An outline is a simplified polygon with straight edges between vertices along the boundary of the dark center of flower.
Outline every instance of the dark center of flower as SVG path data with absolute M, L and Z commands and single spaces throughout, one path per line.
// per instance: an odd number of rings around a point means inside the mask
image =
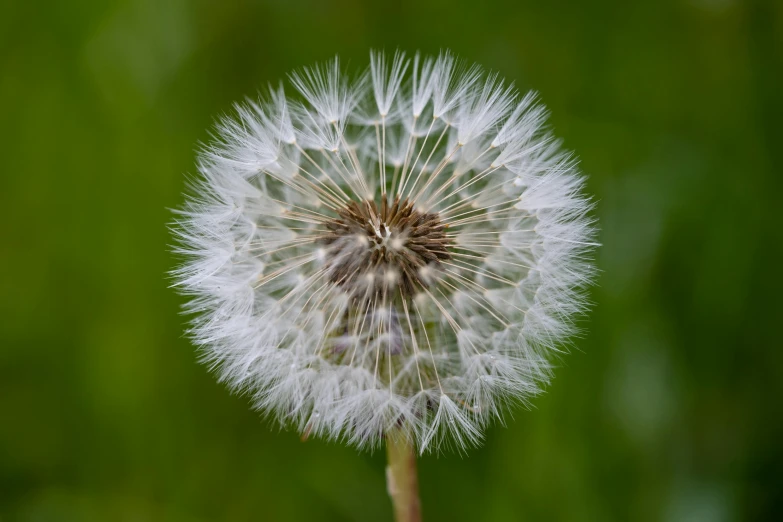
M 392 297 L 398 291 L 406 298 L 410 298 L 429 284 L 441 262 L 452 258 L 449 249 L 453 242 L 444 234 L 448 224 L 442 222 L 437 213 L 426 213 L 418 211 L 408 199 L 400 201 L 398 196 L 390 205 L 384 195 L 379 209 L 374 200 L 352 201 L 337 211 L 338 217 L 326 223 L 327 231 L 320 240 L 325 245 L 327 272 L 330 280 L 343 288 L 355 298 L 363 300 L 380 299 L 388 295 Z

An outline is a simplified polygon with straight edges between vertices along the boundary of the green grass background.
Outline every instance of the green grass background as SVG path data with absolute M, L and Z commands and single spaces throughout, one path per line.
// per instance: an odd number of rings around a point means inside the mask
M 783 3 L 735 0 L 543 2 L 439 1 L 366 2 L 314 0 L 255 2 L 159 1 L 155 0 L 36 2 L 0 2 L 0 521 L 391 521 L 384 477 L 384 457 L 282 432 L 213 380 L 183 337 L 182 299 L 168 288 L 171 207 L 181 205 L 185 174 L 194 172 L 194 148 L 231 104 L 293 69 L 339 54 L 354 66 L 365 66 L 369 47 L 436 53 L 442 47 L 497 71 L 523 89 L 536 88 L 551 109 L 554 129 L 580 157 L 601 225 L 600 275 L 584 337 L 561 363 L 552 386 L 530 411 L 516 410 L 507 426 L 489 429 L 484 446 L 465 455 L 426 456 L 420 463 L 424 516 L 427 521 L 715 521 L 776 520 L 783 508 L 783 368 L 781 267 L 783 263 L 781 149 L 783 145 Z

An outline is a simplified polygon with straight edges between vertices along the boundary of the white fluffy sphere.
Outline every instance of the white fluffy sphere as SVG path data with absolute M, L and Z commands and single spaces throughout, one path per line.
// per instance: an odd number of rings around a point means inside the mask
M 478 442 L 487 423 L 502 417 L 510 403 L 529 400 L 549 378 L 551 356 L 574 331 L 573 319 L 586 308 L 583 291 L 592 278 L 593 226 L 576 163 L 544 127 L 546 113 L 533 94 L 522 96 L 496 76 L 457 61 L 450 54 L 409 60 L 399 52 L 391 58 L 372 53 L 370 69 L 353 81 L 341 71 L 338 60 L 291 74 L 291 82 L 301 96 L 289 99 L 281 86 L 259 101 L 236 106 L 236 115 L 220 122 L 215 142 L 200 153 L 201 177 L 174 227 L 184 262 L 175 272 L 176 284 L 189 296 L 188 311 L 196 313 L 191 334 L 218 375 L 234 389 L 251 395 L 256 406 L 304 433 L 342 439 L 360 447 L 373 447 L 389 433 L 410 438 L 421 451 L 453 442 L 459 449 Z

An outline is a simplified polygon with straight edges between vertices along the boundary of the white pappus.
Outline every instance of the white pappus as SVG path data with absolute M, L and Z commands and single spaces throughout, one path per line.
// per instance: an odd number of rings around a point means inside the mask
M 173 226 L 182 263 L 173 273 L 175 285 L 190 297 L 185 310 L 195 315 L 190 332 L 210 367 L 234 390 L 250 395 L 255 406 L 305 434 L 340 439 L 361 448 L 373 448 L 389 433 L 409 438 L 421 452 L 452 445 L 459 449 L 478 443 L 488 422 L 502 419 L 510 404 L 529 401 L 551 377 L 551 360 L 575 332 L 574 321 L 587 308 L 584 293 L 593 276 L 594 225 L 576 162 L 546 128 L 546 112 L 533 93 L 522 96 L 496 75 L 458 61 L 449 52 L 426 58 L 372 53 L 368 72 L 352 77 L 343 73 L 338 59 L 290 74 L 293 98 L 280 85 L 258 100 L 236 105 L 236 114 L 219 122 L 215 140 L 201 151 L 198 164 L 200 176 Z

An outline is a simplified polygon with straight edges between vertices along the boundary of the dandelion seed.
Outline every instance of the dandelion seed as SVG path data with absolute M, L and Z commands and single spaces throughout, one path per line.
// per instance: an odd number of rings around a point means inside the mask
M 463 64 L 446 52 L 434 59 L 372 53 L 370 70 L 353 82 L 336 60 L 290 76 L 298 95 L 271 88 L 269 98 L 237 106 L 236 116 L 220 122 L 217 141 L 203 150 L 198 165 L 202 175 L 174 226 L 185 261 L 174 273 L 177 286 L 191 297 L 186 308 L 196 316 L 190 333 L 201 348 L 206 361 L 231 388 L 250 395 L 256 407 L 297 428 L 303 438 L 323 436 L 371 449 L 392 432 L 424 451 L 452 445 L 459 450 L 478 443 L 488 422 L 501 420 L 511 402 L 528 402 L 551 377 L 550 359 L 574 331 L 573 318 L 585 310 L 583 291 L 592 279 L 593 225 L 575 161 L 559 147 L 545 126 L 546 113 L 533 94 L 521 96 L 497 76 Z

